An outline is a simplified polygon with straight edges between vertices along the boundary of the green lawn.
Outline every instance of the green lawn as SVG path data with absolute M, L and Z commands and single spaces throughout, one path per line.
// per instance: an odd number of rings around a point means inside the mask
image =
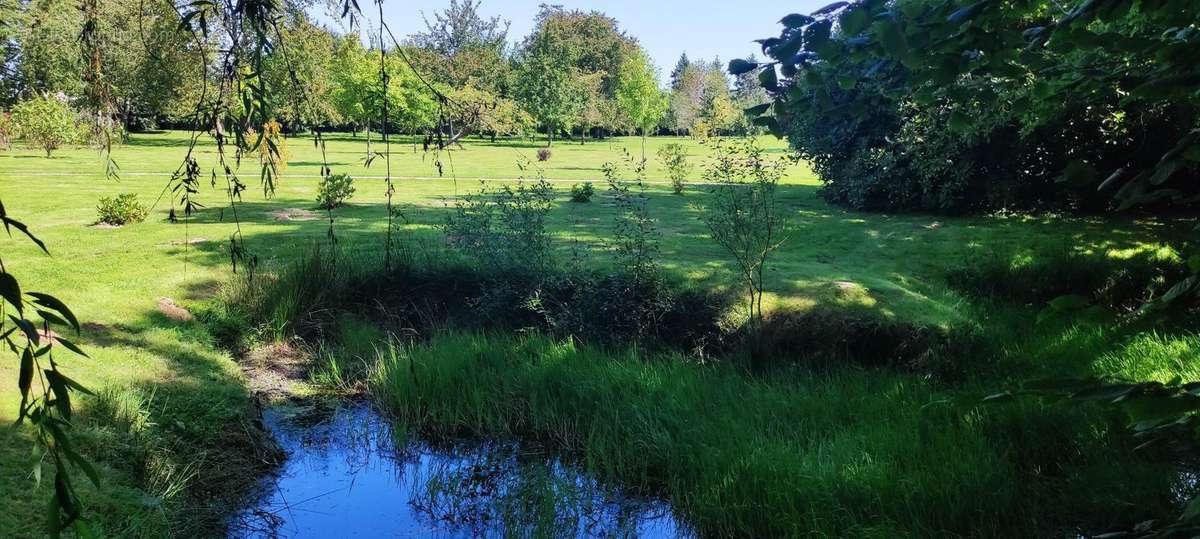
M 85 493 L 90 510 L 109 534 L 155 536 L 187 524 L 169 486 L 190 481 L 200 486 L 221 484 L 218 464 L 241 439 L 228 434 L 248 419 L 248 396 L 237 367 L 197 322 L 175 322 L 157 311 L 157 298 L 169 297 L 186 306 L 200 309 L 229 273 L 227 241 L 235 228 L 221 177 L 213 189 L 205 176 L 199 199 L 206 207 L 185 224 L 167 222 L 172 196 L 159 197 L 186 150 L 186 133 L 138 134 L 114 152 L 123 176 L 119 182 L 106 180 L 97 152 L 84 148 L 62 149 L 46 160 L 39 151 L 19 147 L 0 155 L 0 186 L 6 210 L 44 240 L 53 255 L 45 256 L 21 237 L 5 241 L 4 262 L 26 289 L 49 292 L 66 301 L 89 326 L 81 339 L 93 359 L 66 361 L 65 370 L 92 388 L 140 388 L 153 440 L 138 440 L 139 461 L 131 464 L 121 455 L 97 455 L 105 480 L 106 494 Z M 782 199 L 790 219 L 789 238 L 773 262 L 768 283 L 773 306 L 803 309 L 818 304 L 861 307 L 893 319 L 946 328 L 962 323 L 988 324 L 980 310 L 946 285 L 945 271 L 994 256 L 1036 255 L 1052 249 L 1071 249 L 1123 257 L 1139 251 L 1158 251 L 1177 225 L 1126 218 L 1082 218 L 1014 216 L 962 217 L 862 214 L 831 207 L 818 196 L 818 182 L 806 168 L 797 165 L 786 178 Z M 455 196 L 477 190 L 481 180 L 508 181 L 523 174 L 516 162 L 534 156 L 541 142 L 469 141 L 463 149 L 442 154 L 445 176 L 438 177 L 435 158 L 406 141 L 392 144 L 397 204 L 403 207 L 411 233 L 436 241 L 438 224 Z M 308 137 L 290 139 L 292 158 L 273 198 L 265 198 L 258 187 L 258 165 L 247 158 L 242 170 L 251 188 L 236 208 L 247 245 L 268 270 L 305 253 L 310 245 L 325 240 L 329 224 L 322 212 L 311 212 L 322 159 Z M 691 186 L 683 196 L 672 196 L 653 152 L 670 141 L 688 143 L 698 163 L 707 150 L 690 139 L 650 138 L 650 206 L 662 232 L 663 266 L 704 286 L 729 287 L 733 275 L 727 258 L 707 237 L 693 204 L 703 200 L 703 187 Z M 588 204 L 569 204 L 565 192 L 574 181 L 593 181 L 602 189 L 601 164 L 619 160 L 622 147 L 638 152 L 638 139 L 555 143 L 544 173 L 564 194 L 550 221 L 556 237 L 601 243 L 609 231 L 612 209 L 602 194 Z M 357 176 L 357 194 L 349 206 L 333 212 L 340 245 L 350 251 L 379 250 L 385 218 L 382 161 L 364 167 L 365 140 L 340 134 L 328 137 L 326 156 L 333 170 Z M 0 483 L 10 495 L 0 496 L 0 528 L 17 536 L 36 535 L 47 485 L 34 496 L 24 491 L 32 483 L 28 445 L 18 430 L 0 440 Z M 1165 346 L 1190 347 L 1169 336 L 1154 350 L 1080 359 L 1084 373 L 1154 375 L 1166 359 L 1155 356 Z M 92 226 L 99 197 L 134 192 L 154 209 L 144 223 L 113 229 Z M 0 384 L 0 422 L 14 419 L 18 398 L 13 383 Z M 112 433 L 112 422 L 98 419 L 85 436 L 127 440 L 130 432 Z M 201 167 L 212 166 L 216 156 L 207 140 L 199 152 Z M 16 362 L 3 362 L 0 379 L 16 378 Z M 159 462 L 165 470 L 147 479 L 145 462 Z M 1057 336 L 1067 350 L 1088 336 Z M 784 143 L 766 138 L 762 142 L 782 154 Z

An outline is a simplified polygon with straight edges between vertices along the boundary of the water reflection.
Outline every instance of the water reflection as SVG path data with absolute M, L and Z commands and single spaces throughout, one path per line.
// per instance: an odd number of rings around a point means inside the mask
M 235 517 L 230 534 L 236 537 L 674 537 L 691 535 L 675 521 L 667 503 L 628 496 L 603 486 L 554 459 L 523 453 L 518 445 L 494 443 L 440 447 L 414 441 L 397 441 L 390 424 L 366 405 L 352 405 L 328 412 L 275 408 L 265 414 L 266 423 L 289 456 L 282 469 L 265 483 L 262 498 Z

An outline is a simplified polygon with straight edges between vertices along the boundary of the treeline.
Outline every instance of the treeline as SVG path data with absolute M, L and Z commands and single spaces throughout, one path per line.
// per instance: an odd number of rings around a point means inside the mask
M 822 178 L 827 199 L 853 208 L 880 210 L 984 211 L 1009 209 L 1096 210 L 1114 207 L 1189 205 L 1197 202 L 1200 155 L 1200 33 L 1200 11 L 1193 0 L 1158 0 L 1147 2 L 1075 1 L 1052 4 L 1022 0 L 1002 3 L 989 1 L 859 0 L 836 2 L 810 15 L 786 15 L 781 34 L 761 41 L 769 62 L 735 60 L 730 72 L 756 75 L 775 100 L 774 106 L 756 108 L 757 122 L 788 138 Z
M 615 19 L 604 14 L 544 5 L 529 36 L 514 41 L 509 39 L 507 21 L 479 14 L 480 0 L 451 0 L 447 8 L 425 21 L 425 31 L 381 43 L 376 29 L 329 29 L 312 19 L 310 2 L 287 2 L 277 23 L 280 40 L 259 66 L 235 66 L 231 69 L 261 69 L 273 116 L 289 130 L 312 126 L 360 131 L 378 129 L 386 95 L 388 131 L 427 134 L 446 144 L 468 134 L 499 136 L 545 134 L 546 140 L 657 132 L 699 135 L 750 133 L 758 129 L 746 120 L 740 109 L 765 101 L 766 95 L 750 77 L 728 78 L 719 60 L 695 62 L 682 55 L 665 88 L 655 66 L 636 38 L 627 34 Z M 101 62 L 120 124 L 127 130 L 193 126 L 201 100 L 223 99 L 238 107 L 239 92 L 212 88 L 221 75 L 203 66 L 202 55 L 212 55 L 226 44 L 215 39 L 205 42 L 180 27 L 180 15 L 169 1 L 137 2 L 97 0 L 104 56 L 85 59 L 78 44 L 85 19 L 75 0 L 0 1 L 0 28 L 5 74 L 0 80 L 0 106 L 8 110 L 21 101 L 50 95 L 71 103 L 85 99 L 87 62 Z M 387 88 L 383 91 L 381 68 L 387 72 Z

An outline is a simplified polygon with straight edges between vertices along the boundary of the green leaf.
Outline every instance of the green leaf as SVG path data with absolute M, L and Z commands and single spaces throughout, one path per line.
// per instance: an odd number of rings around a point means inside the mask
M 1081 160 L 1074 160 L 1068 164 L 1063 173 L 1062 180 L 1073 185 L 1086 185 L 1094 182 L 1099 174 L 1096 168 Z
M 842 89 L 849 90 L 853 89 L 857 84 L 857 78 L 850 76 L 838 76 L 838 84 Z
M 988 3 L 990 0 L 980 0 L 980 1 L 957 10 L 947 17 L 947 22 L 954 24 L 961 24 L 978 15 Z
M 907 57 L 908 53 L 908 47 L 907 40 L 898 22 L 888 20 L 877 22 L 875 28 L 876 35 L 878 40 L 888 54 L 894 57 L 901 58 Z
M 966 131 L 971 127 L 971 118 L 965 113 L 960 110 L 954 110 L 951 114 L 948 122 L 951 129 L 958 132 Z
M 34 360 L 32 352 L 29 347 L 26 347 L 21 355 L 21 361 L 19 373 L 18 386 L 22 396 L 22 413 L 24 410 L 24 403 L 27 399 L 31 388 L 32 378 L 34 370 Z
M 799 28 L 811 23 L 815 20 L 813 17 L 806 15 L 793 13 L 783 17 L 779 22 L 785 26 L 791 28 Z
M 1180 521 L 1191 521 L 1200 518 L 1200 495 L 1196 495 L 1188 502 L 1180 517 Z
M 84 357 L 90 357 L 84 352 L 77 345 L 70 341 L 61 337 L 55 338 L 58 343 L 65 347 L 69 350 L 75 353 Z
M 1076 295 L 1064 295 L 1055 298 L 1050 301 L 1050 306 L 1057 311 L 1062 312 L 1066 312 L 1078 310 L 1087 307 L 1090 303 L 1087 297 Z
M 859 34 L 865 30 L 870 24 L 870 15 L 866 8 L 856 7 L 845 10 L 840 19 L 839 22 L 843 35 L 852 36 Z
M 15 277 L 8 273 L 4 272 L 0 272 L 0 295 L 17 310 L 19 314 L 22 312 L 23 307 L 21 299 L 21 293 L 19 284 Z
M 1164 304 L 1170 304 L 1185 294 L 1193 290 L 1200 281 L 1200 276 L 1196 275 L 1192 275 L 1177 283 L 1173 286 L 1161 297 L 1159 301 Z
M 30 321 L 21 318 L 17 318 L 10 315 L 8 316 L 25 335 L 29 341 L 36 345 L 40 343 L 40 334 Z
M 745 114 L 750 117 L 757 117 L 762 115 L 766 113 L 772 105 L 771 103 L 765 103 L 744 109 Z
M 728 71 L 731 75 L 736 76 L 752 71 L 760 67 L 759 64 L 742 59 L 733 59 L 728 66 Z
M 778 90 L 778 78 L 775 69 L 770 68 L 768 69 L 764 69 L 759 75 L 759 81 L 763 88 L 773 92 Z
M 829 20 L 823 20 L 815 23 L 806 28 L 804 32 L 804 45 L 807 50 L 823 53 L 826 46 L 830 41 L 832 22 Z
M 43 373 L 55 397 L 53 402 L 59 413 L 62 418 L 69 421 L 72 414 L 72 410 L 70 396 L 70 392 L 62 376 L 55 369 L 43 369 Z
M 1113 384 L 1083 390 L 1072 394 L 1071 398 L 1081 400 L 1102 400 L 1111 401 L 1129 395 L 1140 388 L 1141 384 Z
M 52 296 L 44 293 L 30 292 L 29 295 L 34 298 L 34 303 L 58 312 L 77 332 L 81 329 L 80 323 L 74 314 L 63 302 Z
M 821 15 L 835 11 L 849 4 L 849 2 L 843 1 L 838 1 L 824 6 L 813 12 L 814 15 Z
M 1181 162 L 1177 159 L 1173 159 L 1165 162 L 1159 162 L 1149 180 L 1152 185 L 1160 185 L 1164 183 L 1174 175 L 1181 167 Z
M 1193 273 L 1200 273 L 1200 255 L 1193 255 L 1188 258 L 1187 262 L 1189 269 Z

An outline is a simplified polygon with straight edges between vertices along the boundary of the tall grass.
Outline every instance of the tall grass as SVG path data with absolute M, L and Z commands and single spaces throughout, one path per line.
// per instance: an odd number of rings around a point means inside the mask
M 428 436 L 484 436 L 535 440 L 563 451 L 600 479 L 668 497 L 686 520 L 704 536 L 956 536 L 1035 537 L 1118 529 L 1146 519 L 1165 516 L 1172 506 L 1170 464 L 1132 453 L 1122 428 L 1093 410 L 1025 402 L 993 407 L 962 405 L 915 375 L 885 370 L 835 369 L 818 372 L 794 370 L 756 378 L 723 364 L 695 364 L 680 356 L 645 356 L 634 350 L 614 353 L 538 336 L 493 336 L 471 333 L 435 337 L 428 345 L 385 349 L 372 385 L 379 399 L 398 421 Z

